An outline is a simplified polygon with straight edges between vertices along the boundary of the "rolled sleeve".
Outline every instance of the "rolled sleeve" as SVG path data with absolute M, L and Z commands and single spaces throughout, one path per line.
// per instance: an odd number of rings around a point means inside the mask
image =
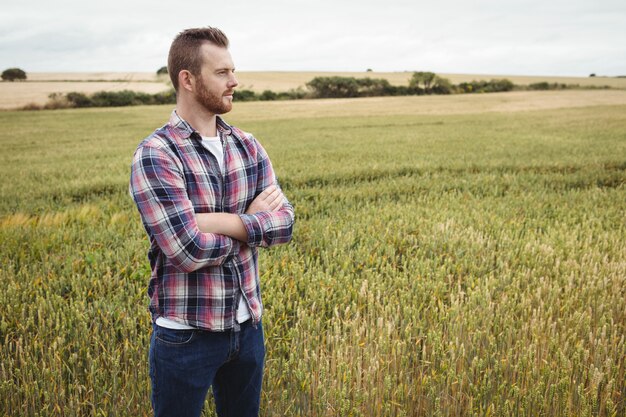
M 263 247 L 268 247 L 279 244 L 288 243 L 291 239 L 293 230 L 294 218 L 294 213 L 291 205 L 287 201 L 281 210 L 273 212 L 260 212 L 253 214 L 241 214 L 240 216 L 247 232 L 248 238 L 247 244 L 252 247 L 260 246 Z

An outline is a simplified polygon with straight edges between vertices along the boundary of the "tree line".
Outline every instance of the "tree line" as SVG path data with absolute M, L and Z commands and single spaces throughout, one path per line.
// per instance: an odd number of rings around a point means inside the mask
M 518 90 L 549 90 L 581 87 L 578 85 L 540 82 L 521 87 L 506 79 L 481 80 L 454 84 L 432 72 L 420 71 L 413 73 L 407 85 L 391 85 L 388 80 L 381 78 L 363 78 L 335 76 L 316 77 L 306 83 L 307 89 L 300 88 L 282 92 L 268 90 L 258 93 L 247 89 L 235 90 L 234 97 L 235 101 L 263 101 L 326 98 L 347 98 L 385 96 L 401 96 L 447 94 L 490 93 Z M 54 93 L 49 96 L 49 101 L 43 107 L 34 104 L 23 107 L 28 110 L 42 109 L 97 107 L 112 107 L 138 105 L 175 104 L 176 98 L 174 89 L 166 92 L 151 94 L 126 90 L 115 92 L 102 91 L 89 95 L 80 92 Z

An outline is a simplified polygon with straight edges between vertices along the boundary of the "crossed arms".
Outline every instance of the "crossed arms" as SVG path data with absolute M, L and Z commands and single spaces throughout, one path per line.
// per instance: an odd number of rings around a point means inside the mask
M 262 190 L 243 213 L 196 213 L 189 196 L 181 166 L 165 147 L 150 145 L 139 147 L 134 156 L 131 172 L 130 191 L 141 215 L 143 223 L 150 237 L 152 246 L 157 248 L 181 272 L 191 272 L 203 267 L 220 265 L 238 253 L 241 243 L 251 247 L 266 247 L 288 242 L 291 238 L 294 219 L 293 208 L 278 187 L 267 155 L 263 150 L 258 162 L 260 178 L 256 185 L 258 190 Z
M 215 213 L 200 213 L 196 214 L 196 219 L 199 230 L 204 233 L 212 233 L 225 235 L 240 241 L 244 243 L 248 242 L 249 235 L 241 218 L 238 214 L 217 212 Z M 262 212 L 274 212 L 279 210 L 283 207 L 284 195 L 275 185 L 270 185 L 254 199 L 244 214 L 253 215 Z

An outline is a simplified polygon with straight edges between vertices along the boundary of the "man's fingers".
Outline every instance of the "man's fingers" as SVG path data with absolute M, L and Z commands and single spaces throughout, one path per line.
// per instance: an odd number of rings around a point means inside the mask
M 282 202 L 283 194 L 277 186 L 272 185 L 265 189 L 262 194 L 267 193 L 266 195 L 260 195 L 263 201 L 269 208 L 272 211 L 279 207 Z
M 269 202 L 270 208 L 273 211 L 281 207 L 283 203 L 284 199 L 284 196 L 282 192 L 280 192 L 277 188 L 276 192 L 271 195 L 272 200 Z
M 280 189 L 275 185 L 270 185 L 265 189 L 256 197 L 247 211 L 252 213 L 262 211 L 275 211 L 282 208 L 285 199 L 284 195 Z
M 258 197 L 260 197 L 263 199 L 264 199 L 273 192 L 277 190 L 277 187 L 274 185 L 270 185 L 264 190 L 260 193 Z

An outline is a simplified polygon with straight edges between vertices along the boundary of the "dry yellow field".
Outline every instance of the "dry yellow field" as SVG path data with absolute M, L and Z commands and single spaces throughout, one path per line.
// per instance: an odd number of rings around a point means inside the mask
M 0 109 L 12 109 L 22 107 L 31 103 L 42 105 L 47 102 L 50 94 L 57 93 L 82 92 L 80 93 L 90 94 L 101 91 L 115 91 L 128 90 L 139 91 L 154 94 L 168 89 L 169 88 L 164 82 L 143 82 L 137 81 L 125 82 L 106 81 L 102 82 L 98 81 L 91 82 L 71 81 L 64 82 L 56 81 L 29 81 L 25 82 L 4 82 L 0 83 Z
M 385 78 L 393 85 L 407 85 L 414 72 L 404 72 L 241 72 L 237 73 L 240 87 L 260 92 L 267 89 L 275 91 L 285 91 L 302 87 L 309 81 L 318 76 L 343 76 L 361 78 Z M 519 76 L 484 74 L 447 74 L 443 73 L 438 75 L 448 79 L 455 84 L 477 80 L 485 80 L 506 78 L 519 85 L 528 85 L 533 83 L 542 82 L 572 84 L 577 84 L 584 87 L 594 86 L 626 89 L 626 78 L 602 77 L 566 77 L 544 76 Z
M 154 73 L 138 72 L 98 72 L 38 73 L 34 72 L 27 74 L 28 79 L 24 82 L 0 82 L 0 109 L 13 109 L 22 107 L 29 104 L 43 105 L 47 102 L 50 94 L 57 93 L 79 92 L 89 94 L 101 91 L 117 91 L 126 90 L 139 91 L 152 94 L 168 90 L 170 87 L 168 83 L 169 78 L 165 76 L 158 76 Z
M 81 92 L 88 94 L 100 91 L 118 91 L 126 89 L 154 94 L 171 88 L 167 76 L 158 76 L 154 73 L 140 72 L 95 72 L 91 73 L 28 73 L 28 80 L 24 82 L 0 82 L 0 109 L 10 109 L 19 108 L 32 103 L 42 105 L 46 103 L 50 94 L 55 93 Z M 278 92 L 305 87 L 305 83 L 318 76 L 339 76 L 384 78 L 394 85 L 406 85 L 413 72 L 253 72 L 249 72 L 237 72 L 240 89 L 249 89 L 258 92 L 269 90 Z M 582 77 L 555 77 L 453 74 L 439 74 L 456 84 L 466 81 L 479 80 L 488 80 L 494 78 L 507 78 L 516 84 L 523 85 L 544 81 L 551 83 L 577 84 L 581 86 L 609 86 L 613 88 L 626 89 L 626 78 Z
M 162 82 L 161 78 L 154 72 L 32 72 L 27 74 L 29 81 L 102 81 L 118 81 L 122 80 L 128 82 Z
M 494 112 L 513 112 L 611 105 L 626 105 L 626 90 L 557 90 L 555 91 L 522 91 L 487 94 L 469 94 L 422 96 L 384 97 L 280 101 L 245 102 L 235 105 L 228 119 L 260 120 L 335 117 L 411 115 L 474 114 Z
M 566 84 L 576 84 L 582 87 L 602 87 L 606 86 L 619 89 L 626 89 L 626 78 L 608 77 L 588 77 L 544 76 L 528 76 L 476 74 L 438 74 L 441 76 L 448 79 L 454 84 L 476 80 L 481 80 L 500 79 L 505 78 L 510 80 L 517 85 L 527 85 L 542 82 Z

